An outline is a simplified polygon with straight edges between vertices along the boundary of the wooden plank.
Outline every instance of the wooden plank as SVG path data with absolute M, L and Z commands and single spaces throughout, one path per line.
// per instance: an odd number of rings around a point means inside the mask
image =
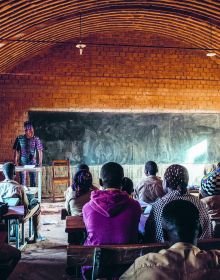
M 209 239 L 199 240 L 197 246 L 202 250 L 207 250 L 220 249 L 220 238 L 211 238 L 213 239 Z
M 92 265 L 93 261 L 93 254 L 95 248 L 100 248 L 105 256 L 105 264 L 108 265 L 128 264 L 133 262 L 137 258 L 148 253 L 153 252 L 158 252 L 163 249 L 170 247 L 164 243 L 151 243 L 149 244 L 140 244 L 118 245 L 82 246 L 83 245 L 67 245 L 67 254 L 68 264 L 73 266 L 84 265 Z M 205 250 L 216 249 L 220 249 L 220 238 L 212 239 L 200 240 L 197 245 L 200 249 Z
M 13 206 L 9 207 L 9 209 L 7 213 L 3 215 L 3 219 L 6 219 L 19 218 L 19 219 L 24 217 L 25 213 L 24 210 L 24 206 L 22 205 L 20 206 Z
M 66 227 L 65 232 L 70 233 L 78 231 L 82 231 L 85 230 L 85 226 L 82 216 L 67 216 L 66 219 Z
M 157 252 L 164 248 L 167 248 L 167 244 L 154 243 L 150 244 L 142 244 L 120 245 L 111 245 L 93 246 L 89 246 L 69 245 L 67 248 L 67 266 L 93 265 L 93 254 L 96 247 L 100 248 L 105 254 L 105 265 L 129 264 L 133 262 L 137 257 L 141 256 L 150 252 Z

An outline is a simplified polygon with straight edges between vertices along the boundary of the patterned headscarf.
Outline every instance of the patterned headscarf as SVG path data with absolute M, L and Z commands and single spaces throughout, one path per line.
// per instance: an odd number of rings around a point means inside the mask
M 165 181 L 166 179 L 167 187 L 173 190 L 177 190 L 178 188 L 184 193 L 186 188 L 188 184 L 189 179 L 189 175 L 187 170 L 184 166 L 176 164 L 169 166 L 166 170 L 164 176 Z
M 207 196 L 218 195 L 220 194 L 220 172 L 217 170 L 214 171 L 209 173 L 205 176 L 202 178 L 201 185 L 201 192 L 203 196 Z
M 84 193 L 88 192 L 92 186 L 92 176 L 90 172 L 86 170 L 79 170 L 74 176 L 72 186 L 73 191 L 77 192 L 76 193 L 76 197 L 78 197 Z

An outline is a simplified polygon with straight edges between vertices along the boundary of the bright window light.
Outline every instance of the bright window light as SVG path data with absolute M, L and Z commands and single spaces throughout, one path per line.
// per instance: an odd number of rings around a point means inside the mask
M 195 159 L 200 156 L 207 153 L 208 144 L 207 140 L 204 140 L 199 143 L 195 145 L 189 149 L 188 150 L 186 156 L 186 162 L 189 163 L 194 163 Z

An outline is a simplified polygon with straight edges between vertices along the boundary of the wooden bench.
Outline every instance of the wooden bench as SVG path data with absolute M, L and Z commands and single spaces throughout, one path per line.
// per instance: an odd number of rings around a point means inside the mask
M 79 276 L 78 272 L 82 266 L 92 266 L 92 277 L 90 274 L 87 279 L 96 279 L 102 277 L 118 277 L 126 271 L 136 258 L 150 252 L 157 252 L 162 249 L 168 247 L 164 244 L 151 243 L 153 244 L 142 244 L 120 245 L 113 245 L 91 246 L 69 245 L 67 248 L 67 272 L 76 276 Z
M 169 248 L 165 243 L 151 243 L 149 244 L 142 244 L 120 245 L 111 245 L 91 246 L 69 245 L 67 247 L 67 272 L 76 276 L 79 276 L 78 272 L 82 266 L 91 266 L 92 268 L 91 275 L 88 276 L 88 279 L 95 279 L 105 277 L 111 278 L 112 277 L 120 277 L 130 266 L 134 261 L 137 258 L 151 252 L 158 252 L 162 249 Z M 210 239 L 206 240 L 202 240 L 198 242 L 198 248 L 205 250 L 216 249 L 220 249 L 220 239 Z

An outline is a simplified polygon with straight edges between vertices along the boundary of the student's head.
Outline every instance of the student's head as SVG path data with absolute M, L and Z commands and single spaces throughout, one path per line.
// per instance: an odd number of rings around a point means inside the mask
M 157 171 L 158 173 L 158 168 L 156 163 L 153 161 L 148 161 L 147 163 L 146 161 L 145 168 L 145 174 L 148 175 L 156 175 Z
M 124 173 L 123 169 L 121 165 L 115 162 L 108 162 L 102 166 L 100 174 L 100 185 L 104 188 L 116 188 L 121 189 L 122 183 L 122 181 L 124 177 Z
M 89 166 L 83 163 L 79 164 L 77 164 L 76 168 L 76 172 L 83 170 L 89 171 Z
M 6 179 L 10 179 L 12 180 L 14 178 L 15 174 L 15 167 L 14 163 L 10 162 L 6 162 L 8 163 L 4 163 L 2 168 L 4 176 Z
M 133 182 L 130 178 L 126 177 L 124 177 L 122 182 L 122 186 L 121 190 L 124 191 L 125 191 L 130 195 L 134 192 L 133 183 Z
M 92 187 L 92 176 L 90 172 L 86 170 L 79 170 L 75 175 L 73 179 L 72 188 L 75 192 L 76 190 L 76 196 L 80 196 L 80 195 L 89 191 Z
M 24 128 L 25 134 L 27 138 L 32 138 L 34 135 L 34 131 L 33 124 L 31 122 L 27 121 L 25 122 L 24 123 Z
M 181 242 L 191 243 L 196 245 L 197 238 L 201 232 L 201 228 L 199 218 L 199 211 L 195 205 L 189 201 L 185 200 L 173 200 L 164 206 L 162 214 L 162 227 L 165 241 L 168 241 L 172 243 Z
M 182 194 L 186 193 L 188 183 L 189 179 L 189 175 L 187 170 L 184 166 L 176 164 L 169 166 L 166 170 L 164 175 L 163 186 L 165 191 L 179 190 Z

